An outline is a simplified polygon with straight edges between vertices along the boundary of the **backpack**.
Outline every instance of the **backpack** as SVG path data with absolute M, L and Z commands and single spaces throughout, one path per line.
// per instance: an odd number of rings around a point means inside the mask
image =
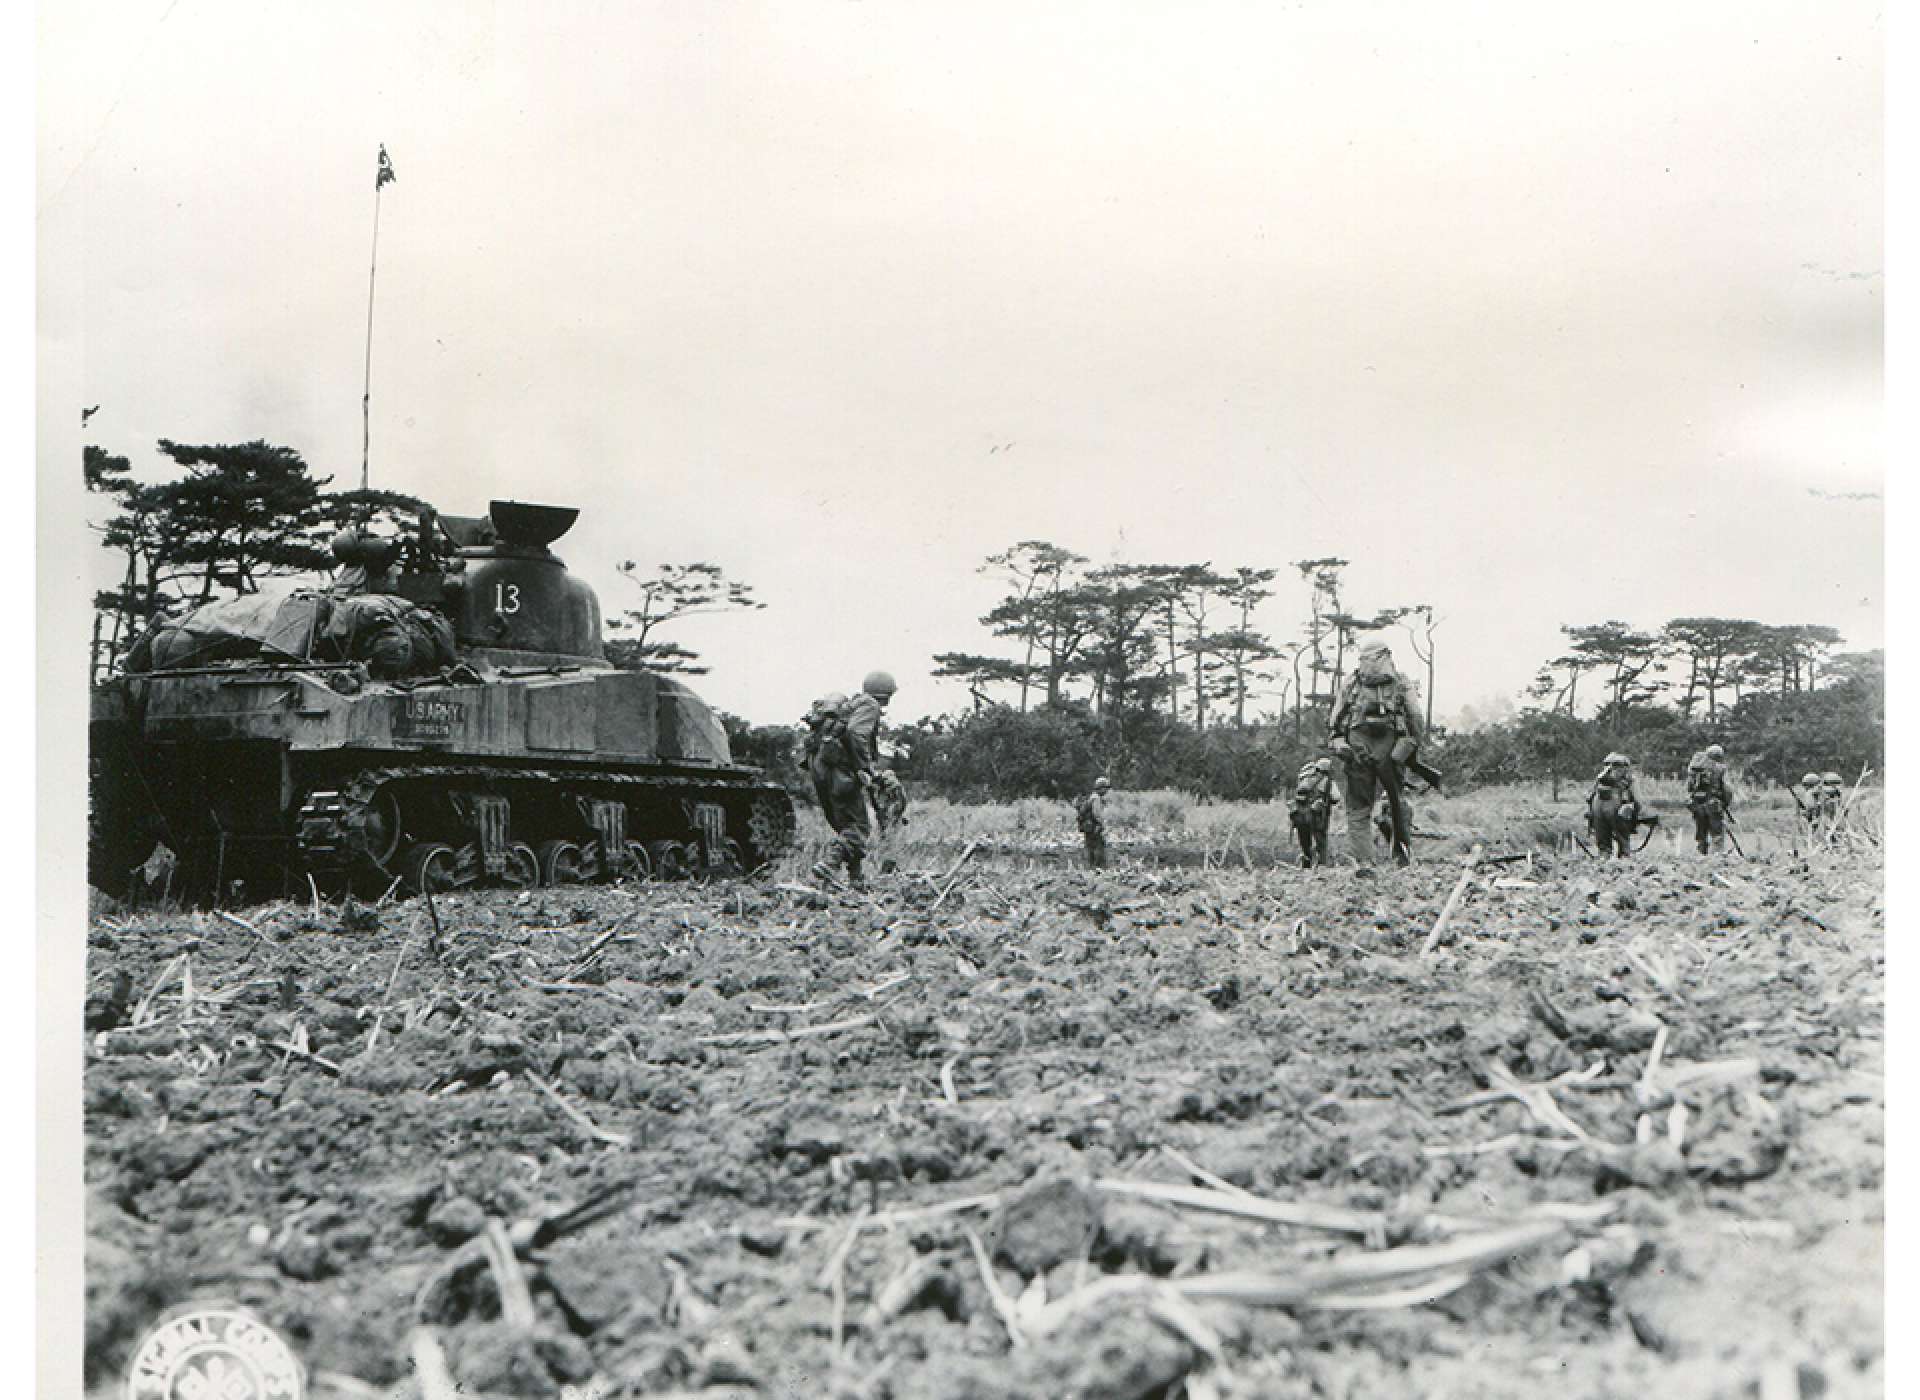
M 1690 764 L 1687 773 L 1688 792 L 1690 797 L 1715 797 L 1719 795 L 1719 774 L 1710 761 L 1702 761 L 1697 764 Z
M 815 743 L 843 736 L 845 731 L 847 699 L 845 695 L 835 692 L 822 696 L 814 701 L 803 721 Z
M 1321 811 L 1330 805 L 1331 798 L 1330 779 L 1318 771 L 1310 767 L 1300 770 L 1289 805 L 1290 811 L 1296 815 L 1307 814 L 1317 817 Z
M 1405 706 L 1404 691 L 1398 678 L 1363 679 L 1356 676 L 1351 723 L 1356 727 L 1371 730 L 1391 728 L 1398 732 L 1404 729 L 1403 719 Z

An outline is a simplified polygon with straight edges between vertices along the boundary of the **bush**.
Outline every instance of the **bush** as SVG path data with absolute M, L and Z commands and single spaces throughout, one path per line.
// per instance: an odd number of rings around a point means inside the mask
M 1103 770 L 1096 744 L 1098 726 L 1083 716 L 1052 709 L 1023 713 L 1002 709 L 989 709 L 965 718 L 946 733 L 919 733 L 903 766 L 903 776 L 913 785 L 926 787 L 955 801 L 974 802 L 1028 797 L 1061 799 L 1088 789 Z
M 800 728 L 793 726 L 756 726 L 735 715 L 720 711 L 719 717 L 725 730 L 733 762 L 759 767 L 797 799 L 810 803 L 816 801 L 811 781 L 801 764 L 802 741 Z

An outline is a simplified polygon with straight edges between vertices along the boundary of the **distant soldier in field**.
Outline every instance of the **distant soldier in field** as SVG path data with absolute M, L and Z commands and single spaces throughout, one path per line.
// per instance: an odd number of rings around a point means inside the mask
M 1393 842 L 1393 811 L 1383 788 L 1375 800 L 1372 815 L 1373 826 L 1380 842 L 1391 849 Z M 1400 802 L 1401 813 L 1409 839 L 1415 827 L 1415 815 L 1411 800 L 1403 789 Z
M 1827 803 L 1823 783 L 1823 775 L 1809 771 L 1800 778 L 1797 792 L 1790 786 L 1790 792 L 1795 798 L 1800 817 L 1816 830 L 1825 825 L 1827 817 Z
M 1089 868 L 1103 868 L 1107 863 L 1106 806 L 1110 783 L 1106 777 L 1096 779 L 1090 792 L 1077 798 L 1074 804 L 1076 823 L 1085 843 Z
M 1809 771 L 1803 775 L 1798 785 L 1801 798 L 1799 805 L 1803 816 L 1810 821 L 1818 821 L 1822 799 L 1820 774 Z
M 1329 864 L 1328 832 L 1333 798 L 1333 761 L 1323 756 L 1311 761 L 1299 769 L 1289 807 L 1290 820 L 1301 850 L 1301 864 L 1304 869 Z
M 1820 789 L 1825 812 L 1825 820 L 1830 823 L 1839 820 L 1846 805 L 1846 782 L 1838 772 L 1829 771 L 1820 775 Z
M 1345 765 L 1345 796 L 1350 854 L 1362 869 L 1374 864 L 1373 833 L 1369 820 L 1376 795 L 1385 791 L 1394 834 L 1389 843 L 1396 863 L 1406 865 L 1410 858 L 1407 824 L 1402 804 L 1403 765 L 1416 756 L 1422 725 L 1407 684 L 1394 667 L 1389 646 L 1377 639 L 1362 647 L 1354 674 L 1349 679 L 1329 719 L 1329 746 Z
M 879 834 L 883 837 L 905 823 L 908 804 L 908 798 L 904 784 L 894 767 L 899 752 L 892 746 L 882 741 L 880 748 L 880 768 L 875 776 L 872 788 L 872 797 Z
M 1623 753 L 1613 752 L 1607 755 L 1590 791 L 1587 800 L 1589 829 L 1597 851 L 1602 855 L 1626 857 L 1632 853 L 1631 840 L 1639 813 L 1630 758 Z
M 898 688 L 890 673 L 875 671 L 865 678 L 860 692 L 836 707 L 828 703 L 833 697 L 823 697 L 809 714 L 808 770 L 823 812 L 837 837 L 824 858 L 810 872 L 817 881 L 832 881 L 839 866 L 845 867 L 849 884 L 857 889 L 864 887 L 863 860 L 873 841 L 876 823 L 871 791 L 880 770 L 878 739 L 882 712 Z
M 1688 806 L 1694 820 L 1697 851 L 1702 854 L 1723 853 L 1726 847 L 1726 819 L 1732 807 L 1732 797 L 1722 745 L 1714 744 L 1690 758 L 1686 772 Z

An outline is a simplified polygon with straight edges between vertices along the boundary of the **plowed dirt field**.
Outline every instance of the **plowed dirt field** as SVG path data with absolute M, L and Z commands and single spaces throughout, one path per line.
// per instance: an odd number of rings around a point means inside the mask
M 1434 951 L 1420 949 L 1464 867 L 1458 843 L 1433 843 L 1409 871 L 1276 870 L 1255 852 L 1221 870 L 1122 860 L 1103 873 L 1010 852 L 914 849 L 866 895 L 819 896 L 780 876 L 747 882 L 456 894 L 369 906 L 280 902 L 223 912 L 97 910 L 90 931 L 86 1071 L 89 1386 L 111 1395 L 138 1336 L 164 1308 L 196 1297 L 239 1300 L 283 1332 L 306 1362 L 312 1395 L 624 1395 L 940 1397 L 1831 1396 L 1879 1394 L 1881 1379 L 1883 913 L 1872 855 L 1705 860 L 1664 847 L 1627 866 L 1540 853 L 1478 870 Z

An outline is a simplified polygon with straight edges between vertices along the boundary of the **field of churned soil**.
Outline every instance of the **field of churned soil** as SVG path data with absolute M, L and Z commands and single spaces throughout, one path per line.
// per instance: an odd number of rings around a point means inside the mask
M 1117 1397 L 1835 1397 L 1881 1393 L 1883 913 L 1877 849 L 1798 850 L 1782 812 L 1743 813 L 1749 859 L 1701 859 L 1664 834 L 1633 863 L 1601 865 L 1552 835 L 1568 810 L 1477 797 L 1423 811 L 1417 864 L 1368 876 L 1276 866 L 1284 815 L 1117 803 L 1115 867 L 1080 868 L 1066 811 L 928 810 L 867 893 L 820 895 L 800 882 L 809 852 L 755 881 L 468 893 L 367 904 L 284 902 L 217 912 L 97 907 L 89 931 L 86 1090 L 89 1386 L 114 1395 L 130 1350 L 162 1309 L 195 1298 L 237 1299 L 282 1332 L 306 1362 L 313 1396 Z M 1465 873 L 1471 843 L 1507 860 Z

